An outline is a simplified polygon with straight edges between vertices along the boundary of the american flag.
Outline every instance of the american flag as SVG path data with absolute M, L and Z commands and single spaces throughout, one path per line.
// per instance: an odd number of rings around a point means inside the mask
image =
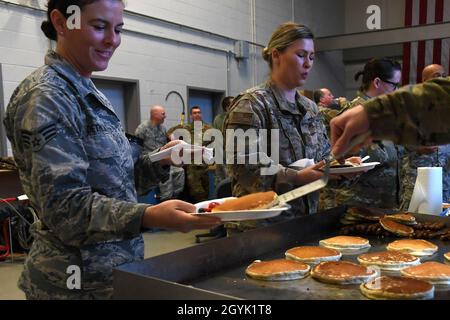
M 449 61 L 450 51 L 450 39 L 441 39 L 408 43 L 404 43 L 403 55 L 403 72 L 402 81 L 404 85 L 409 84 L 413 84 L 422 82 L 422 72 L 425 66 L 432 64 L 441 64 L 444 68 L 445 72 L 450 76 L 450 65 Z M 446 22 L 450 21 L 450 0 L 405 0 L 405 27 Z

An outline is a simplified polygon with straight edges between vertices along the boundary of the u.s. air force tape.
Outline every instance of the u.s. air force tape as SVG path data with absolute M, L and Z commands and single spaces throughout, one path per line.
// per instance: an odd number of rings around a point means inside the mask
M 51 123 L 45 125 L 38 129 L 32 131 L 24 130 L 21 131 L 22 138 L 23 144 L 26 149 L 30 149 L 34 152 L 38 152 L 49 142 L 55 137 L 57 133 L 56 125 L 55 123 Z

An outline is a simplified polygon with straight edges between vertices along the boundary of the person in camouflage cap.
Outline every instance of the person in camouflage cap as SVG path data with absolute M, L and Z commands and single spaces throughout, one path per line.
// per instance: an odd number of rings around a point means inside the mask
M 145 204 L 137 204 L 136 188 L 149 188 L 167 177 L 167 167 L 171 162 L 169 158 L 160 163 L 151 163 L 148 152 L 143 152 L 140 146 L 129 141 L 112 106 L 102 93 L 97 90 L 90 78 L 93 71 L 105 71 L 112 55 L 120 43 L 120 33 L 123 23 L 124 4 L 118 0 L 71 1 L 51 0 L 48 4 L 48 20 L 42 24 L 42 29 L 48 38 L 57 41 L 56 51 L 50 50 L 45 59 L 45 65 L 28 76 L 14 91 L 8 106 L 4 123 L 11 144 L 23 187 L 40 219 L 31 228 L 34 240 L 19 281 L 19 286 L 29 299 L 108 299 L 112 297 L 112 269 L 118 266 L 143 259 L 144 245 L 140 229 L 156 227 L 185 231 L 195 228 L 210 228 L 221 222 L 215 218 L 200 219 L 186 213 L 195 211 L 194 205 L 179 201 L 171 201 L 152 207 Z M 67 7 L 77 5 L 82 8 L 80 30 L 67 27 Z M 162 148 L 180 143 L 174 142 Z
M 298 93 L 297 89 L 305 83 L 311 70 L 315 56 L 314 49 L 313 35 L 308 27 L 294 23 L 285 23 L 278 27 L 272 36 L 268 46 L 263 51 L 263 57 L 269 64 L 271 70 L 270 79 L 265 83 L 255 88 L 248 90 L 236 97 L 230 111 L 225 119 L 224 132 L 226 136 L 227 170 L 231 179 L 234 196 L 241 196 L 252 193 L 271 190 L 281 194 L 320 178 L 323 174 L 319 169 L 324 158 L 329 155 L 330 147 L 324 123 L 316 104 Z M 232 146 L 228 132 L 235 132 L 240 129 L 245 131 L 260 133 L 262 129 L 273 129 L 279 131 L 279 140 L 272 143 L 268 138 L 268 149 L 279 153 L 279 163 L 272 174 L 262 174 L 267 165 L 264 160 L 257 163 L 249 163 L 249 154 L 245 155 L 245 164 L 238 164 L 239 157 L 238 150 Z M 298 216 L 311 214 L 318 211 L 318 192 L 309 195 L 291 202 L 292 209 L 276 218 L 262 221 L 252 221 L 226 224 L 229 235 Z M 312 159 L 319 163 L 300 171 L 288 168 L 290 164 L 305 158 Z M 262 137 L 257 135 L 251 139 L 245 139 L 246 150 L 250 150 L 250 145 L 258 145 Z M 228 163 L 232 159 L 233 164 Z

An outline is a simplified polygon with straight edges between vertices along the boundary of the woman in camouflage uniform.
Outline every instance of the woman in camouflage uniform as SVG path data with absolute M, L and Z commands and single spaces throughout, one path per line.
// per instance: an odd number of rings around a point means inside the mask
M 148 153 L 144 153 L 126 138 L 121 123 L 109 101 L 96 88 L 90 78 L 93 71 L 104 71 L 115 50 L 120 44 L 124 5 L 121 0 L 83 0 L 75 1 L 49 0 L 48 5 L 48 20 L 42 24 L 42 29 L 48 38 L 57 41 L 56 51 L 49 50 L 44 65 L 25 79 L 14 92 L 8 106 L 5 124 L 20 174 L 22 186 L 41 219 L 31 227 L 35 239 L 26 261 L 19 285 L 29 299 L 106 299 L 112 296 L 112 269 L 122 264 L 142 260 L 144 253 L 143 239 L 140 233 L 143 228 L 159 227 L 185 231 L 195 228 L 210 228 L 221 222 L 214 219 L 198 219 L 186 213 L 196 210 L 193 205 L 179 201 L 171 201 L 152 207 L 145 204 L 137 204 L 136 187 L 149 188 L 168 176 L 168 169 L 150 162 Z M 72 4 L 81 8 L 81 24 L 79 28 L 70 28 L 67 10 Z
M 279 166 L 273 175 L 262 175 L 263 165 L 246 163 L 234 165 L 227 162 L 227 169 L 232 181 L 233 195 L 238 196 L 262 191 L 273 190 L 279 194 L 286 192 L 320 178 L 323 174 L 319 169 L 320 164 L 298 171 L 287 167 L 298 160 L 308 158 L 320 163 L 330 152 L 330 146 L 323 120 L 315 103 L 307 98 L 299 94 L 298 88 L 304 85 L 312 68 L 315 57 L 313 35 L 308 27 L 294 23 L 285 23 L 278 27 L 272 36 L 267 47 L 263 51 L 263 56 L 270 66 L 270 76 L 266 83 L 242 93 L 235 99 L 230 111 L 225 119 L 224 130 L 252 129 L 258 132 L 263 129 L 272 129 L 279 130 L 279 140 L 275 149 L 279 154 Z M 243 231 L 298 216 L 311 214 L 317 212 L 318 206 L 318 192 L 291 202 L 293 208 L 277 218 L 261 222 L 254 221 L 226 224 L 230 233 Z M 227 159 L 233 158 L 237 164 L 238 155 L 236 149 L 230 148 L 229 137 L 227 137 Z M 258 135 L 254 141 L 245 140 L 247 146 L 260 143 Z M 267 150 L 273 150 L 269 137 Z
M 371 145 L 360 151 L 359 155 L 363 157 L 369 154 L 371 162 L 380 162 L 381 164 L 374 169 L 360 176 L 357 182 L 348 187 L 342 188 L 336 190 L 336 198 L 331 207 L 343 205 L 370 206 L 393 209 L 399 207 L 401 156 L 403 152 L 403 148 L 389 141 L 374 141 Z M 362 71 L 358 72 L 354 77 L 357 82 L 362 75 L 362 85 L 357 96 L 343 112 L 367 101 L 374 97 L 392 92 L 396 90 L 400 84 L 401 80 L 401 67 L 399 63 L 389 59 L 384 58 L 380 59 L 373 59 L 368 62 Z

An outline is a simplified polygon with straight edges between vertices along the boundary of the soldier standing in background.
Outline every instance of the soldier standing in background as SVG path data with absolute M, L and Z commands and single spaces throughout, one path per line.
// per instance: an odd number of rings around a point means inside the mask
M 224 121 L 227 113 L 229 110 L 233 101 L 234 97 L 230 96 L 228 96 L 223 99 L 221 104 L 223 112 L 215 117 L 213 124 L 214 128 L 223 132 Z M 224 160 L 223 164 L 216 164 L 215 177 L 215 183 L 216 189 L 220 182 L 226 179 L 227 177 L 225 162 L 225 150 L 223 150 L 224 156 Z
M 406 147 L 407 152 L 403 159 L 403 164 L 401 172 L 401 209 L 407 211 L 409 206 L 414 189 L 417 176 L 417 169 L 420 167 L 443 167 L 443 201 L 446 202 L 450 201 L 450 145 L 444 145 L 442 146 L 420 147 Z M 424 82 L 445 76 L 444 68 L 440 65 L 436 64 L 432 64 L 424 68 L 422 74 L 422 78 Z
M 324 118 L 326 127 L 329 134 L 329 124 L 332 119 L 338 115 L 342 108 L 346 106 L 348 102 L 347 102 L 346 98 L 342 97 L 336 99 L 330 90 L 326 88 L 322 88 L 314 92 L 314 100 L 318 106 L 320 112 Z
M 330 121 L 339 114 L 343 107 L 347 106 L 347 100 L 341 97 L 337 101 L 334 96 L 330 90 L 326 88 L 322 88 L 314 92 L 314 100 L 318 106 L 320 113 L 323 117 L 324 121 L 327 131 L 328 135 L 330 134 Z M 319 204 L 319 210 L 325 210 L 336 206 L 335 200 L 336 196 L 336 190 L 330 186 L 328 188 L 324 188 L 319 191 L 320 195 Z M 349 181 L 341 184 L 342 188 L 345 184 L 351 183 Z
M 139 138 L 143 140 L 145 150 L 152 152 L 155 150 L 168 143 L 170 140 L 167 135 L 167 128 L 163 125 L 166 118 L 166 112 L 164 107 L 157 105 L 150 108 L 150 119 L 139 125 L 136 130 L 135 135 Z
M 143 140 L 144 148 L 147 152 L 152 152 L 160 148 L 172 140 L 168 135 L 166 127 L 163 125 L 166 118 L 166 112 L 163 106 L 156 105 L 150 108 L 150 119 L 140 125 L 136 130 L 135 135 L 139 138 Z M 159 197 L 161 202 L 168 200 L 178 198 L 178 195 L 181 194 L 184 188 L 184 182 L 185 178 L 184 173 L 184 169 L 173 166 L 171 166 L 169 177 L 166 181 L 159 183 Z
M 190 164 L 186 166 L 187 184 L 187 188 L 189 195 L 194 202 L 200 202 L 208 199 L 209 195 L 209 178 L 208 169 L 210 167 L 206 164 Z M 211 129 L 211 126 L 203 122 L 201 109 L 198 105 L 191 108 L 191 123 L 184 127 L 190 132 L 191 138 L 191 144 L 197 144 L 201 140 L 200 146 L 209 144 L 203 140 L 203 135 L 207 130 Z M 195 130 L 196 125 L 202 130 Z

